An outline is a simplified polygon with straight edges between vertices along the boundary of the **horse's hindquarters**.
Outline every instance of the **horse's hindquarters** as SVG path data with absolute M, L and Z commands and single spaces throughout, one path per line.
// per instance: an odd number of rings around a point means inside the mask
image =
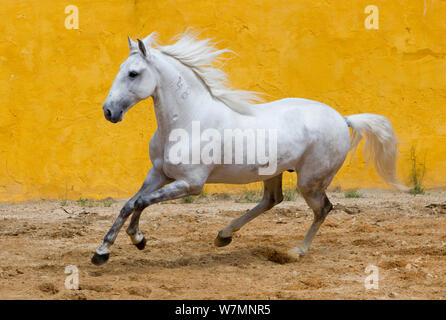
M 310 144 L 300 160 L 298 170 L 298 183 L 300 188 L 308 187 L 321 189 L 325 190 L 331 182 L 335 175 L 340 169 L 346 158 L 350 149 L 350 135 L 348 127 L 343 117 L 339 116 L 331 119 L 326 119 L 313 134 L 317 138 Z

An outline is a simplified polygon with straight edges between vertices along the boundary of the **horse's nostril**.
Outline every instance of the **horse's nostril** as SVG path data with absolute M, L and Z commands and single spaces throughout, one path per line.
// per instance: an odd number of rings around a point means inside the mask
M 120 114 L 122 115 L 123 114 L 123 110 L 121 110 Z
M 106 108 L 108 109 L 105 109 L 105 113 L 106 117 L 111 118 L 111 113 L 110 109 Z

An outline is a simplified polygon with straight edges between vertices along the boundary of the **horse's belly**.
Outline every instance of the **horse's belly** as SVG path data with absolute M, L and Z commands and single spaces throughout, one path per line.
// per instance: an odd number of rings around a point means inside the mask
M 228 166 L 217 167 L 211 174 L 206 182 L 209 183 L 218 183 L 241 184 L 245 184 L 265 180 L 269 178 L 269 176 L 259 176 L 258 172 L 258 168 L 248 168 L 244 165 L 243 168 L 236 168 L 241 165 L 231 165 L 230 167 Z
M 219 183 L 240 184 L 244 184 L 266 180 L 275 176 L 286 170 L 295 170 L 294 164 L 279 163 L 275 166 L 269 162 L 269 166 L 253 165 L 241 165 L 237 164 L 216 166 L 208 178 L 207 183 Z

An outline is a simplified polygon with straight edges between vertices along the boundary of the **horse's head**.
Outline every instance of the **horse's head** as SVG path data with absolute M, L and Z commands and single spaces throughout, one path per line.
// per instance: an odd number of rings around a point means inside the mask
M 138 39 L 137 43 L 128 38 L 130 54 L 126 61 L 122 64 L 103 106 L 104 115 L 106 119 L 114 123 L 121 121 L 125 112 L 140 101 L 152 96 L 157 84 L 157 74 L 151 62 L 152 57 L 150 51 L 153 34 L 142 40 Z

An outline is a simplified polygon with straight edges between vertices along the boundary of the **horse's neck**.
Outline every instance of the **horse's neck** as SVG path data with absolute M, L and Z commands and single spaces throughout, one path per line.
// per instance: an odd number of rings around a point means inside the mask
M 153 96 L 158 127 L 163 137 L 167 137 L 171 130 L 178 128 L 184 128 L 192 122 L 194 115 L 203 114 L 205 107 L 203 103 L 198 103 L 198 100 L 207 99 L 212 100 L 209 93 L 202 83 L 195 75 L 192 71 L 173 58 L 158 53 L 156 67 L 159 74 L 159 82 L 156 90 Z

